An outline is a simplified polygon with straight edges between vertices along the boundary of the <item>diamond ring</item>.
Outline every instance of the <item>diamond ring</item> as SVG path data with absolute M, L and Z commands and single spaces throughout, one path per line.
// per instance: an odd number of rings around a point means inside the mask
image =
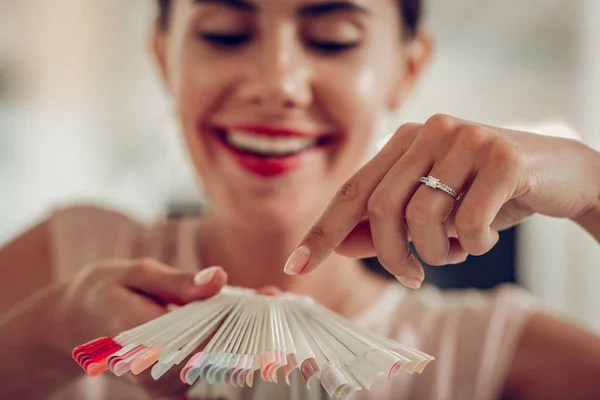
M 421 177 L 420 182 L 433 189 L 437 189 L 442 191 L 451 196 L 455 199 L 458 199 L 458 195 L 457 192 L 448 186 L 440 182 L 440 180 L 432 176 L 427 177 Z

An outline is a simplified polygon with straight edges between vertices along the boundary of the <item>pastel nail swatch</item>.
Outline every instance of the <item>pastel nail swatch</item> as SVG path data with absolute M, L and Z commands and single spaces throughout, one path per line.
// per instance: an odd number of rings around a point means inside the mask
M 174 366 L 180 368 L 180 380 L 190 386 L 200 380 L 210 383 L 228 383 L 234 386 L 252 386 L 256 371 L 263 381 L 277 383 L 277 372 L 281 369 L 286 382 L 290 384 L 289 375 L 298 369 L 308 387 L 319 381 L 330 397 L 346 399 L 359 390 L 370 390 L 375 380 L 381 376 L 391 378 L 401 371 L 421 373 L 433 357 L 417 350 L 408 348 L 355 325 L 309 298 L 287 293 L 275 297 L 256 294 L 253 290 L 225 286 L 219 295 L 178 308 L 163 316 L 120 334 L 114 338 L 100 338 L 73 349 L 72 357 L 91 377 L 109 371 L 120 377 L 129 372 L 137 375 L 149 368 L 152 378 L 159 379 Z M 206 343 L 205 348 L 198 352 L 199 347 Z

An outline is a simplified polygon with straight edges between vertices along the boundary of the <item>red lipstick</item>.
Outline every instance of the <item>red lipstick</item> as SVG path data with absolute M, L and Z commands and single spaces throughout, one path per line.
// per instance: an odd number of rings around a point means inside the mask
M 239 149 L 233 146 L 226 140 L 226 131 L 238 131 L 253 135 L 261 136 L 289 138 L 291 137 L 304 138 L 316 138 L 320 136 L 305 132 L 282 128 L 267 127 L 254 125 L 235 125 L 235 126 L 224 128 L 217 128 L 217 132 L 220 142 L 224 147 L 236 160 L 242 168 L 256 175 L 266 178 L 274 177 L 289 173 L 299 168 L 306 163 L 310 156 L 318 148 L 315 146 L 311 147 L 296 154 L 280 156 L 266 156 Z

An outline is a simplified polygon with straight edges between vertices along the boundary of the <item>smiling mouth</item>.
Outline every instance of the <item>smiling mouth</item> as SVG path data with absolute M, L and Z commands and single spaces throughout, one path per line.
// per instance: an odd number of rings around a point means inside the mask
M 298 155 L 302 153 L 325 145 L 331 141 L 331 138 L 326 136 L 314 137 L 297 134 L 278 134 L 272 131 L 264 132 L 258 132 L 240 129 L 218 129 L 217 133 L 220 139 L 231 148 L 247 154 L 262 158 L 283 158 Z

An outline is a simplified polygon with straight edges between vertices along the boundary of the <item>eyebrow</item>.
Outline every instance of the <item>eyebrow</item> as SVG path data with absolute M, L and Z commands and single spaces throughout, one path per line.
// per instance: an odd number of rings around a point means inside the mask
M 352 12 L 362 14 L 368 14 L 367 9 L 361 6 L 354 2 L 350 1 L 334 1 L 315 4 L 309 5 L 301 8 L 299 12 L 301 16 L 320 16 L 333 13 L 342 12 Z
M 353 12 L 363 14 L 368 14 L 367 9 L 352 1 L 340 0 L 308 5 L 301 8 L 299 12 L 300 16 L 319 16 L 339 12 Z M 246 11 L 256 12 L 258 9 L 256 5 L 244 0 L 192 0 L 196 4 L 219 4 Z
M 193 0 L 194 4 L 219 4 L 245 11 L 249 11 L 253 12 L 257 11 L 257 7 L 253 4 L 244 0 Z

